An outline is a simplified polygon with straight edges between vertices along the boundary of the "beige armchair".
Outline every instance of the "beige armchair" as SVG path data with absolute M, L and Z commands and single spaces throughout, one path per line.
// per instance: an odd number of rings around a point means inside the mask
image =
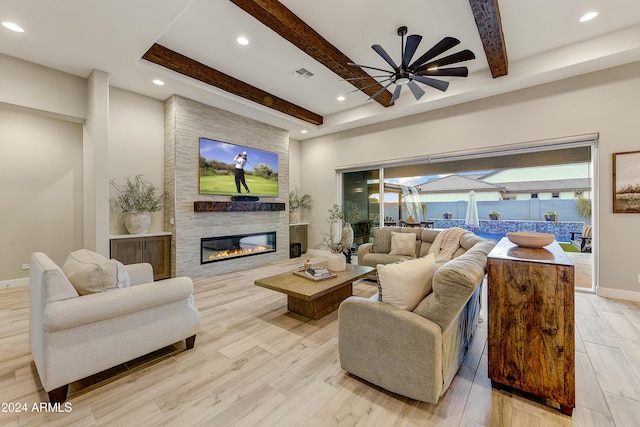
M 45 253 L 35 253 L 31 255 L 30 298 L 30 343 L 36 367 L 44 389 L 48 394 L 51 402 L 62 402 L 66 400 L 69 383 L 73 382 L 131 360 L 182 340 L 186 340 L 186 348 L 193 348 L 199 324 L 199 313 L 193 302 L 193 285 L 190 278 L 183 277 L 154 282 L 151 264 L 136 264 L 125 266 L 132 286 L 80 296 L 61 269 Z

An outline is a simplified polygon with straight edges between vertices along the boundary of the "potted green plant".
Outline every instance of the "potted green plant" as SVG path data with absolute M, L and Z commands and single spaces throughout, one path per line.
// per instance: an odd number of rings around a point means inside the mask
M 292 191 L 289 192 L 289 201 L 290 223 L 293 224 L 299 223 L 300 221 L 302 211 L 307 211 L 311 209 L 313 203 L 312 196 L 308 194 L 304 193 L 296 186 Z
M 501 220 L 501 214 L 498 212 L 494 210 L 491 211 L 487 213 L 490 220 Z
M 557 224 L 559 220 L 560 214 L 557 212 L 552 211 L 548 211 L 544 213 L 544 217 L 546 221 L 552 221 L 556 223 Z
M 453 216 L 453 212 L 451 211 L 445 211 L 447 212 L 443 212 L 442 217 L 443 219 L 447 220 L 451 220 Z
M 350 225 L 351 223 L 346 221 L 352 221 L 356 220 L 359 214 L 359 209 L 354 205 L 350 205 L 345 208 L 335 203 L 328 211 L 329 215 L 327 219 L 329 231 L 321 231 L 322 240 L 318 247 L 326 247 L 330 252 L 328 259 L 328 269 L 332 271 L 342 271 L 346 269 L 346 259 L 344 253 L 346 250 L 350 250 L 353 243 L 353 230 Z M 336 225 L 341 225 L 342 221 L 346 222 L 338 240 L 335 231 Z
M 354 232 L 351 224 L 357 221 L 360 212 L 358 207 L 353 204 L 348 204 L 345 208 L 335 203 L 329 211 L 329 216 L 328 221 L 332 224 L 344 221 L 344 225 L 342 231 L 342 238 L 341 240 L 345 248 L 343 249 L 349 249 L 353 246 L 354 238 Z
M 125 183 L 121 185 L 111 179 L 110 184 L 116 196 L 112 198 L 112 203 L 122 211 L 123 215 L 123 220 L 125 227 L 130 234 L 143 234 L 149 229 L 151 222 L 151 213 L 162 210 L 163 202 L 167 195 L 164 191 L 161 193 L 155 185 L 144 179 L 142 173 L 132 178 L 128 177 Z

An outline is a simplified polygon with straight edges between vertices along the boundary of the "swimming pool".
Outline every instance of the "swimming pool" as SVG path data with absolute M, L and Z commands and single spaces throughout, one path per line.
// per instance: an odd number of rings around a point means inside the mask
M 506 233 L 500 234 L 502 233 L 493 233 L 479 232 L 475 232 L 476 235 L 483 238 L 490 239 L 498 241 L 504 237 L 506 237 Z M 570 242 L 570 235 L 562 234 L 556 234 L 556 241 L 561 242 Z

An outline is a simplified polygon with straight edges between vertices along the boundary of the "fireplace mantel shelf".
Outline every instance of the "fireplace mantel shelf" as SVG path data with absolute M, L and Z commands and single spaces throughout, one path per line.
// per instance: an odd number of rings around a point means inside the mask
M 241 212 L 264 211 L 285 211 L 285 203 L 281 202 L 234 202 L 212 201 L 194 201 L 194 212 Z

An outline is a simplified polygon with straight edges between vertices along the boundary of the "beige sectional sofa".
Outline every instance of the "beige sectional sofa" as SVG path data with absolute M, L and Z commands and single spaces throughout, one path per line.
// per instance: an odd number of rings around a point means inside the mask
M 436 403 L 452 382 L 466 354 L 477 323 L 480 306 L 480 296 L 486 268 L 486 257 L 495 245 L 495 241 L 483 239 L 470 232 L 458 232 L 458 249 L 449 248 L 452 253 L 452 259 L 438 258 L 437 254 L 442 253 L 442 241 L 436 239 L 441 230 L 388 228 L 379 230 L 376 238 L 383 240 L 385 232 L 414 233 L 416 250 L 414 257 L 423 257 L 432 252 L 436 257 L 436 269 L 431 282 L 431 292 L 419 302 L 416 308 L 410 311 L 378 300 L 377 295 L 371 298 L 351 297 L 344 301 L 339 308 L 339 355 L 342 368 L 359 377 L 388 390 L 421 401 Z M 359 262 L 369 265 L 394 261 L 404 257 L 370 250 L 386 247 L 384 242 L 376 248 L 375 241 L 369 248 L 361 246 L 358 254 Z M 434 247 L 434 240 L 438 244 L 439 248 Z
M 406 259 L 420 257 L 436 252 L 435 248 L 432 249 L 432 244 L 442 230 L 422 228 L 394 227 L 374 228 L 374 242 L 363 244 L 358 247 L 358 264 L 375 267 L 379 264 L 387 264 Z M 415 246 L 413 251 L 400 254 L 396 253 L 391 253 L 392 233 L 407 233 L 415 235 Z M 459 245 L 451 257 L 455 258 L 463 254 L 464 252 L 477 243 L 480 238 L 470 231 L 459 235 Z M 439 258 L 436 254 L 436 263 L 440 264 L 449 260 L 444 257 Z

